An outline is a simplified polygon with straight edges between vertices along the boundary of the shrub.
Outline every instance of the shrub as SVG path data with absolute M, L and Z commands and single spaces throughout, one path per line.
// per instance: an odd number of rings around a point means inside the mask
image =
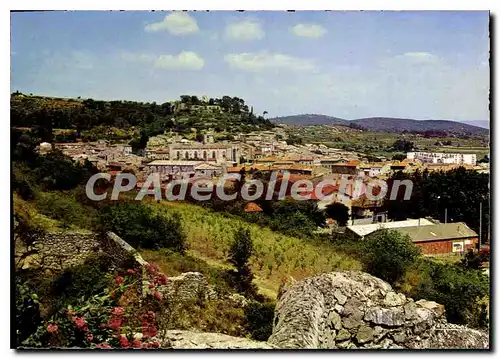
M 169 248 L 184 253 L 185 247 L 186 236 L 181 227 L 180 217 L 175 214 L 169 217 L 154 214 L 150 208 L 139 203 L 123 203 L 113 204 L 106 207 L 101 211 L 101 224 L 103 230 L 115 232 L 131 245 L 137 249 L 141 248 L 150 249 Z
M 248 331 L 251 335 L 253 339 L 261 341 L 267 341 L 269 337 L 272 333 L 274 316 L 275 303 L 273 302 L 260 303 L 255 301 L 251 301 L 244 309 L 246 322 L 245 326 Z
M 234 240 L 230 248 L 229 253 L 229 262 L 235 266 L 239 270 L 247 266 L 248 262 L 254 251 L 253 245 L 249 230 L 242 227 L 235 233 Z
M 405 276 L 400 287 L 405 288 L 405 293 L 416 299 L 422 299 L 432 300 L 444 305 L 446 310 L 446 315 L 449 322 L 468 325 L 474 327 L 486 327 L 488 324 L 488 318 L 487 305 L 489 293 L 489 282 L 488 277 L 482 274 L 480 270 L 465 269 L 461 264 L 443 264 L 424 259 L 415 263 Z
M 349 209 L 342 203 L 338 202 L 334 202 L 334 203 L 328 205 L 325 210 L 328 217 L 333 219 L 336 220 L 339 226 L 346 226 L 349 219 Z
M 368 272 L 392 284 L 402 277 L 407 269 L 418 257 L 420 253 L 420 249 L 413 244 L 410 238 L 406 235 L 402 235 L 396 231 L 382 230 L 368 236 L 362 244 L 364 261 Z
M 18 276 L 15 276 L 15 282 L 16 286 L 15 290 L 16 306 L 16 340 L 17 346 L 20 346 L 22 342 L 35 332 L 41 321 L 38 297 L 32 288 Z

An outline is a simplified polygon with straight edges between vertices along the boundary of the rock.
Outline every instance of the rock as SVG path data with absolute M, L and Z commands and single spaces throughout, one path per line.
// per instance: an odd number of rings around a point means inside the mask
M 368 326 L 361 326 L 358 330 L 356 337 L 357 342 L 361 344 L 364 343 L 368 342 L 373 340 L 373 333 L 374 333 L 373 329 Z
M 412 319 L 416 318 L 417 316 L 416 308 L 417 308 L 416 304 L 413 302 L 408 302 L 404 307 L 405 319 L 409 320 Z
M 342 324 L 340 315 L 334 311 L 331 311 L 327 319 L 327 325 L 329 325 L 335 329 L 335 330 L 339 330 L 342 328 Z
M 341 329 L 338 333 L 336 337 L 336 340 L 339 341 L 343 341 L 351 338 L 351 336 L 350 332 L 345 329 Z
M 216 333 L 210 333 L 176 330 L 171 330 L 166 332 L 166 340 L 162 344 L 162 348 L 185 349 L 275 349 L 274 346 L 264 342 L 253 341 L 245 338 L 237 337 L 233 337 L 228 335 Z
M 402 308 L 388 308 L 372 307 L 367 310 L 364 319 L 371 322 L 376 324 L 394 327 L 403 325 L 404 321 L 404 312 Z
M 440 318 L 445 312 L 445 310 L 444 306 L 433 301 L 428 301 L 423 299 L 416 302 L 416 305 L 421 306 L 419 307 L 425 308 L 430 310 L 435 313 L 436 318 Z
M 400 293 L 399 294 L 394 292 L 388 292 L 384 300 L 384 305 L 391 307 L 400 306 L 405 304 L 406 298 L 404 294 Z
M 341 290 L 336 290 L 334 293 L 334 297 L 336 298 L 340 305 L 344 305 L 346 303 L 347 299 L 348 298 L 339 291 Z
M 228 300 L 233 303 L 233 305 L 237 306 L 238 307 L 245 307 L 248 303 L 248 299 L 247 299 L 242 295 L 237 293 L 233 293 L 227 297 L 227 301 Z
M 334 307 L 335 311 L 337 311 L 337 313 L 342 314 L 343 314 L 344 308 L 344 307 L 338 304 L 337 303 Z
M 405 341 L 406 337 L 407 336 L 403 333 L 401 332 L 397 332 L 392 334 L 392 337 L 396 343 L 401 343 Z
M 444 318 L 444 308 L 436 303 L 425 301 L 415 303 L 412 299 L 393 291 L 389 284 L 366 273 L 345 271 L 319 274 L 293 283 L 279 299 L 276 308 L 273 330 L 268 343 L 276 347 L 296 349 L 307 348 L 338 348 L 342 349 L 357 348 L 405 349 L 418 348 L 488 348 L 489 339 L 486 333 L 471 330 L 462 326 L 450 326 Z

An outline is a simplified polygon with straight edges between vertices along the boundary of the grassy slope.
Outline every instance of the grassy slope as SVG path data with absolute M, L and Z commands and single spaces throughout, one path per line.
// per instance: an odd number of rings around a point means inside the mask
M 177 213 L 181 215 L 183 225 L 188 237 L 187 241 L 190 255 L 204 260 L 213 266 L 221 268 L 230 268 L 226 261 L 228 249 L 233 239 L 233 234 L 240 226 L 249 227 L 255 247 L 255 254 L 251 260 L 252 270 L 256 277 L 255 281 L 262 293 L 268 296 L 275 297 L 282 279 L 289 276 L 299 279 L 315 273 L 329 271 L 337 269 L 348 269 L 357 270 L 361 269 L 361 264 L 358 260 L 336 251 L 327 243 L 315 242 L 283 235 L 257 225 L 250 224 L 236 217 L 227 217 L 222 214 L 191 204 L 164 201 L 159 204 L 150 205 L 158 212 L 166 214 Z M 144 256 L 154 260 L 150 253 Z

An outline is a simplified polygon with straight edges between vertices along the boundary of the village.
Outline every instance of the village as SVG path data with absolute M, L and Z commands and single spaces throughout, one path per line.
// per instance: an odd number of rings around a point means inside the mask
M 196 179 L 206 179 L 216 184 L 222 176 L 229 174 L 268 175 L 274 172 L 280 178 L 287 174 L 286 195 L 290 195 L 291 187 L 298 181 L 309 180 L 313 185 L 309 198 L 317 202 L 318 209 L 323 210 L 333 202 L 339 202 L 347 207 L 350 219 L 347 226 L 339 227 L 334 220 L 328 219 L 325 228 L 317 230 L 330 233 L 339 232 L 360 238 L 380 229 L 389 228 L 409 235 L 417 246 L 421 247 L 424 254 L 461 254 L 483 242 L 479 235 L 462 222 L 454 223 L 442 223 L 432 218 L 410 219 L 403 221 L 391 221 L 387 219 L 387 213 L 381 210 L 383 200 L 372 200 L 367 194 L 367 184 L 375 180 L 386 181 L 396 172 L 411 173 L 417 171 L 447 171 L 461 167 L 483 173 L 489 173 L 489 163 L 477 163 L 475 154 L 408 152 L 406 159 L 400 161 L 386 160 L 378 162 L 369 162 L 365 154 L 346 151 L 315 144 L 288 144 L 283 126 L 277 126 L 271 130 L 237 134 L 232 141 L 225 140 L 217 141 L 214 130 L 203 131 L 202 141 L 190 140 L 172 132 L 150 138 L 147 147 L 135 155 L 129 144 L 111 144 L 106 141 L 65 143 L 55 143 L 54 147 L 76 161 L 89 161 L 101 171 L 114 176 L 122 172 L 134 173 L 137 178 L 138 191 L 150 173 L 159 173 L 163 188 L 171 181 L 188 178 L 192 181 Z M 329 180 L 333 185 L 322 186 L 321 192 L 324 196 L 316 196 L 315 185 Z M 257 213 L 263 210 L 256 204 L 251 202 L 244 211 Z M 51 151 L 52 145 L 45 143 L 40 145 L 40 152 Z M 346 179 L 350 182 L 344 189 L 339 187 L 341 179 Z

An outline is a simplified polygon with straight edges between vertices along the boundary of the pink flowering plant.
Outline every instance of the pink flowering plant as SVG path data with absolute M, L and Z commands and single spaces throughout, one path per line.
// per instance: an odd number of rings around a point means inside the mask
M 143 282 L 139 274 L 134 269 L 130 269 L 114 277 L 111 287 L 107 288 L 101 293 L 88 298 L 80 298 L 78 305 L 70 306 L 54 315 L 22 344 L 29 347 L 71 347 L 105 349 L 119 348 L 124 349 L 133 349 L 160 348 L 158 333 L 157 312 L 169 312 L 164 307 L 163 299 L 158 289 L 167 282 L 167 277 L 159 271 L 157 266 L 148 265 L 145 271 L 145 279 L 150 285 L 146 287 L 145 297 L 140 295 L 141 287 Z

